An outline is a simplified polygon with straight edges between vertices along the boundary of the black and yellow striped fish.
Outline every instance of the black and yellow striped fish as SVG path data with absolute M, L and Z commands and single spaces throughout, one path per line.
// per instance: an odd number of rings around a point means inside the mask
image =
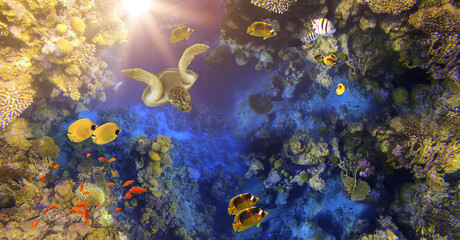
M 269 24 L 264 22 L 253 22 L 247 29 L 247 33 L 250 35 L 259 37 L 263 37 L 264 40 L 271 37 L 276 36 L 277 34 L 272 25 Z
M 241 211 L 236 215 L 234 219 L 233 228 L 234 232 L 239 232 L 247 229 L 255 225 L 259 227 L 261 222 L 265 219 L 268 214 L 268 212 L 264 211 L 258 207 L 250 207 L 252 208 L 248 208 Z
M 316 19 L 312 20 L 313 28 L 316 33 L 323 36 L 330 36 L 334 34 L 336 30 L 336 29 L 331 21 L 325 18 L 318 18 L 320 19 Z
M 251 207 L 255 205 L 259 199 L 253 195 L 249 193 L 243 193 L 232 198 L 229 203 L 228 211 L 229 215 L 233 215 L 236 214 L 242 210 Z

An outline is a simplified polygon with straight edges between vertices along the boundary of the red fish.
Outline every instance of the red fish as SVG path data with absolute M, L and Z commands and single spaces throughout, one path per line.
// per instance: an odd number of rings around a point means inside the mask
M 27 190 L 23 190 L 24 194 L 26 191 Z
M 103 165 L 100 169 L 101 172 L 104 168 Z
M 91 205 L 87 202 L 79 202 L 81 203 L 76 203 L 75 206 L 78 207 L 85 207 Z
M 110 182 L 106 185 L 109 186 L 113 186 L 117 184 Z
M 90 192 L 89 191 L 85 191 L 85 192 L 82 193 L 84 194 L 89 194 Z
M 29 182 L 33 181 L 32 180 L 32 177 L 30 177 Z
M 116 201 L 110 197 L 109 200 L 112 201 Z
M 53 167 L 55 169 L 59 168 L 60 165 L 58 164 Z
M 51 165 L 55 162 L 52 160 L 48 163 Z
M 86 156 L 88 159 L 91 155 L 91 153 L 87 153 Z
M 84 214 L 84 211 L 81 209 L 77 207 L 77 208 L 74 209 L 75 211 L 79 213 Z
M 80 183 L 80 187 L 79 190 L 82 191 L 83 187 L 83 185 L 84 184 Z
M 39 199 L 40 202 L 44 197 L 45 196 L 41 196 Z
M 31 213 L 31 209 L 29 207 L 28 209 L 29 213 Z
M 134 181 L 135 180 L 130 180 L 126 181 L 123 185 L 123 187 L 125 187 L 132 184 Z
M 44 214 L 46 214 L 47 213 L 49 209 L 47 208 L 46 208 L 43 213 Z
M 129 193 L 127 193 L 124 197 L 124 199 L 129 199 L 133 196 Z
M 116 208 L 115 211 L 117 212 L 121 210 L 121 208 Z
M 96 206 L 99 206 L 101 204 L 97 203 Z
M 75 209 L 71 209 L 70 208 L 69 213 L 74 214 L 72 213 L 76 213 L 76 210 Z
M 33 219 L 32 226 L 32 230 L 38 222 L 38 221 L 36 218 L 34 221 Z
M 48 209 L 53 209 L 59 206 L 56 205 L 52 205 L 48 207 L 50 208 Z
M 83 214 L 86 221 L 88 225 L 91 225 L 88 218 L 88 214 L 87 213 L 88 209 L 85 209 Z
M 41 181 L 44 182 L 45 176 L 44 174 L 41 178 Z
M 112 169 L 111 171 L 112 175 L 115 176 L 117 175 L 115 173 Z
M 107 162 L 108 160 L 103 157 L 100 157 L 99 160 L 105 162 L 103 161 Z
M 108 164 L 109 163 L 117 160 L 114 158 L 110 158 L 112 159 L 108 160 Z
M 143 188 L 139 187 L 133 187 L 128 191 L 131 193 L 139 194 L 145 192 L 147 192 L 147 190 Z

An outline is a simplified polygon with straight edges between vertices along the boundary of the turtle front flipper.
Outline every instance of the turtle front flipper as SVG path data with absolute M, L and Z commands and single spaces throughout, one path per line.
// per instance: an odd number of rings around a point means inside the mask
M 205 51 L 210 47 L 204 44 L 194 44 L 186 49 L 182 55 L 179 61 L 178 65 L 179 75 L 181 79 L 182 82 L 190 88 L 196 80 L 197 78 L 197 74 L 192 71 L 187 72 L 187 69 L 192 60 L 194 59 L 195 55 L 205 52 Z
M 166 96 L 166 97 L 169 101 L 170 104 L 178 109 L 183 112 L 188 112 L 190 111 L 192 107 L 191 102 L 191 98 L 189 93 L 188 90 L 183 87 L 179 86 L 175 86 L 177 87 L 172 88 L 170 92 Z
M 143 94 L 142 99 L 146 104 L 148 106 L 155 106 L 162 105 L 157 103 L 157 102 L 164 97 L 164 89 L 160 80 L 157 76 L 149 72 L 138 68 L 134 68 L 136 69 L 131 69 L 123 70 L 122 73 L 129 77 L 142 82 L 148 84 Z

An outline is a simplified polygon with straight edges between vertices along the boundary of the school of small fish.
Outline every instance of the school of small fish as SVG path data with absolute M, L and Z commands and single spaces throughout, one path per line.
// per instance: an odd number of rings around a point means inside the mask
M 261 223 L 266 217 L 269 213 L 259 208 L 254 206 L 257 202 L 260 199 L 249 193 L 243 193 L 232 198 L 229 203 L 228 212 L 229 215 L 233 215 L 236 214 L 234 218 L 233 229 L 234 232 L 239 232 L 247 229 L 255 225 L 259 227 Z

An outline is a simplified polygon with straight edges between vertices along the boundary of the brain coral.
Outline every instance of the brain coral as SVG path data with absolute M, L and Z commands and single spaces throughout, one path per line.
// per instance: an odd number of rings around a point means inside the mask
M 13 83 L 8 86 L 5 84 L 0 87 L 0 120 L 1 128 L 3 129 L 24 111 L 28 107 L 30 106 L 33 101 L 33 97 L 35 92 L 26 85 L 21 85 Z
M 374 13 L 390 13 L 396 15 L 402 12 L 403 11 L 410 9 L 416 2 L 415 0 L 357 0 L 362 3 L 367 3 L 371 9 Z
M 252 4 L 270 11 L 281 14 L 288 10 L 289 6 L 298 1 L 296 0 L 251 0 L 251 2 Z
M 82 192 L 78 187 L 75 193 L 80 200 L 83 201 L 87 202 L 92 205 L 96 205 L 98 202 L 101 206 L 105 201 L 106 197 L 104 192 L 101 188 L 94 184 L 90 183 L 85 183 L 84 182 Z M 83 194 L 83 192 L 89 191 L 89 194 Z

